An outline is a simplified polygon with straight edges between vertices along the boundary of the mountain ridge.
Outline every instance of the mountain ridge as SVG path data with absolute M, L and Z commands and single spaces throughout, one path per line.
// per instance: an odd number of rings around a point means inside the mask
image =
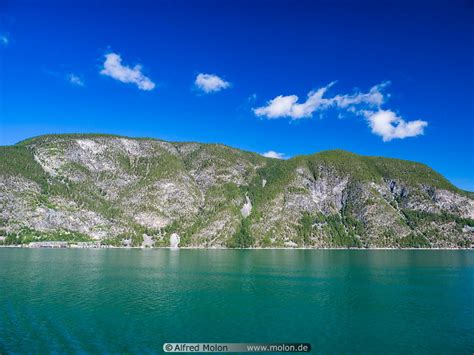
M 145 239 L 156 246 L 167 246 L 172 232 L 181 235 L 182 245 L 201 247 L 340 247 L 471 247 L 473 243 L 474 211 L 473 193 L 459 189 L 441 175 L 424 164 L 393 158 L 365 156 L 337 149 L 280 160 L 217 143 L 171 142 L 154 138 L 133 138 L 115 135 L 93 134 L 52 134 L 29 138 L 11 146 L 0 146 L 0 234 L 6 235 L 8 243 L 63 238 L 69 233 L 71 240 L 96 240 L 118 246 L 128 239 L 135 245 L 142 245 Z M 241 211 L 247 204 L 248 216 Z
M 137 140 L 148 140 L 160 142 L 164 142 L 176 145 L 183 144 L 197 144 L 213 146 L 220 146 L 229 148 L 235 150 L 264 157 L 266 159 L 276 159 L 278 158 L 265 157 L 259 153 L 216 142 L 203 143 L 195 141 L 169 141 L 153 137 L 135 137 L 115 134 L 101 133 L 62 133 L 60 134 L 46 134 L 36 136 L 22 140 L 12 145 L 0 146 L 0 147 L 17 146 L 27 146 L 37 140 L 59 137 L 75 139 L 80 138 L 119 138 Z M 455 191 L 474 197 L 474 192 L 462 189 L 457 186 L 440 174 L 432 169 L 429 165 L 420 162 L 392 157 L 387 157 L 375 155 L 365 155 L 356 153 L 342 149 L 335 148 L 333 149 L 324 150 L 309 154 L 302 154 L 296 155 L 287 159 L 281 159 L 279 160 L 289 161 L 306 157 L 311 157 L 320 156 L 333 153 L 339 153 L 351 155 L 355 157 L 366 159 L 382 159 L 396 161 L 403 163 L 417 164 L 425 168 L 431 169 L 439 175 L 451 187 L 445 186 Z

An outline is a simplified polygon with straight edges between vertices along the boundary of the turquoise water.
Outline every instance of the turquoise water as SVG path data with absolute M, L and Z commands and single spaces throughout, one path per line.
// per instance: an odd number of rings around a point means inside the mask
M 105 352 L 160 353 L 164 342 L 310 342 L 314 353 L 408 353 L 472 353 L 474 349 L 474 251 L 251 250 L 50 250 L 0 249 L 0 353 L 51 352 L 101 353 Z

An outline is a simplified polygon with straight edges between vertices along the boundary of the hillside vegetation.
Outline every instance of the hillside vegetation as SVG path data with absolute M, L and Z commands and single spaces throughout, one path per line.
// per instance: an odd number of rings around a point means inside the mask
M 167 246 L 172 233 L 180 234 L 182 246 L 212 247 L 472 247 L 474 243 L 474 195 L 457 188 L 442 176 L 423 164 L 395 159 L 362 156 L 340 150 L 327 151 L 285 160 L 268 158 L 222 145 L 187 142 L 176 143 L 147 138 L 130 138 L 110 135 L 88 134 L 68 134 L 35 137 L 11 146 L 0 147 L 0 235 L 7 237 L 2 243 L 17 244 L 40 240 L 90 241 L 99 240 L 104 244 L 121 245 L 127 240 L 134 245 L 144 245 Z

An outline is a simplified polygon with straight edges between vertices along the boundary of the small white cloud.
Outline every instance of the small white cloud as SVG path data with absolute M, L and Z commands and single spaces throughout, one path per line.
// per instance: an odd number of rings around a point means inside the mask
M 153 90 L 155 88 L 155 84 L 146 76 L 142 72 L 142 66 L 138 64 L 132 68 L 128 66 L 122 65 L 122 60 L 120 55 L 115 53 L 109 53 L 105 55 L 106 60 L 104 61 L 103 69 L 99 72 L 103 75 L 109 76 L 115 79 L 124 83 L 131 83 L 136 84 L 139 89 L 147 91 Z
M 409 137 L 415 137 L 424 133 L 424 128 L 429 124 L 425 121 L 419 120 L 409 121 L 407 122 L 390 110 L 380 110 L 376 112 L 366 111 L 363 112 L 374 134 L 381 136 L 384 142 L 390 141 L 393 139 L 401 139 Z
M 281 159 L 285 159 L 286 157 L 284 153 L 281 153 L 270 150 L 262 154 L 265 157 L 270 158 Z
M 4 33 L 5 34 L 0 34 L 0 44 L 4 45 L 2 46 L 7 46 L 9 44 L 10 40 L 10 39 L 9 35 Z
M 196 87 L 203 91 L 207 93 L 217 92 L 230 87 L 230 83 L 224 80 L 218 76 L 213 74 L 207 74 L 201 73 L 196 76 L 195 83 Z
M 328 107 L 332 103 L 330 99 L 323 98 L 324 93 L 335 83 L 333 82 L 326 86 L 315 91 L 309 92 L 306 101 L 302 103 L 297 103 L 299 96 L 293 95 L 284 96 L 280 95 L 269 101 L 268 101 L 266 106 L 258 107 L 253 110 L 257 116 L 264 116 L 270 119 L 288 117 L 294 120 L 312 116 L 313 112 Z
M 359 92 L 355 94 L 351 95 L 336 95 L 334 98 L 330 99 L 337 107 L 342 108 L 354 109 L 354 105 L 366 104 L 370 106 L 379 107 L 385 102 L 385 98 L 384 93 L 381 91 L 391 83 L 388 81 L 374 86 L 370 89 L 368 93 L 363 93 Z
M 257 95 L 258 94 L 254 93 L 252 94 L 247 98 L 247 102 L 253 102 L 257 100 Z
M 424 133 L 424 129 L 428 124 L 426 121 L 418 120 L 407 122 L 390 110 L 385 110 L 381 108 L 389 95 L 382 92 L 391 82 L 386 82 L 373 86 L 367 93 L 357 92 L 354 94 L 336 95 L 332 97 L 324 97 L 326 91 L 336 82 L 333 82 L 328 85 L 317 90 L 309 93 L 306 101 L 298 104 L 298 96 L 294 95 L 283 96 L 281 95 L 267 102 L 267 105 L 253 109 L 255 115 L 272 119 L 288 117 L 294 120 L 304 118 L 311 118 L 315 112 L 320 112 L 320 116 L 326 110 L 330 108 L 335 108 L 343 111 L 338 113 L 338 117 L 343 118 L 345 113 L 350 113 L 354 115 L 361 115 L 365 116 L 373 133 L 379 135 L 386 142 L 395 139 L 402 139 L 408 137 L 414 137 Z
M 72 73 L 69 73 L 67 76 L 67 80 L 72 84 L 74 85 L 83 87 L 84 85 L 84 81 L 78 76 Z
M 343 108 L 353 112 L 355 111 L 355 106 L 364 104 L 373 107 L 378 107 L 385 102 L 385 97 L 381 90 L 390 83 L 386 82 L 373 86 L 368 93 L 363 93 L 359 92 L 352 95 L 338 95 L 327 98 L 323 97 L 327 90 L 335 84 L 335 81 L 328 85 L 317 90 L 314 90 L 308 93 L 306 102 L 301 103 L 297 103 L 298 99 L 297 95 L 278 96 L 267 102 L 267 105 L 254 109 L 254 113 L 258 116 L 264 116 L 270 119 L 287 117 L 294 120 L 304 118 L 311 118 L 314 112 L 321 111 L 333 107 Z

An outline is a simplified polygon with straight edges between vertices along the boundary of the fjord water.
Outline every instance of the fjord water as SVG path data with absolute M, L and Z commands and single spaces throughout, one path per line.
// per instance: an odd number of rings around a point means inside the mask
M 317 250 L 45 250 L 0 248 L 0 353 L 90 352 L 160 353 L 164 342 L 310 342 L 315 353 L 382 353 L 471 353 L 474 349 L 474 251 Z

